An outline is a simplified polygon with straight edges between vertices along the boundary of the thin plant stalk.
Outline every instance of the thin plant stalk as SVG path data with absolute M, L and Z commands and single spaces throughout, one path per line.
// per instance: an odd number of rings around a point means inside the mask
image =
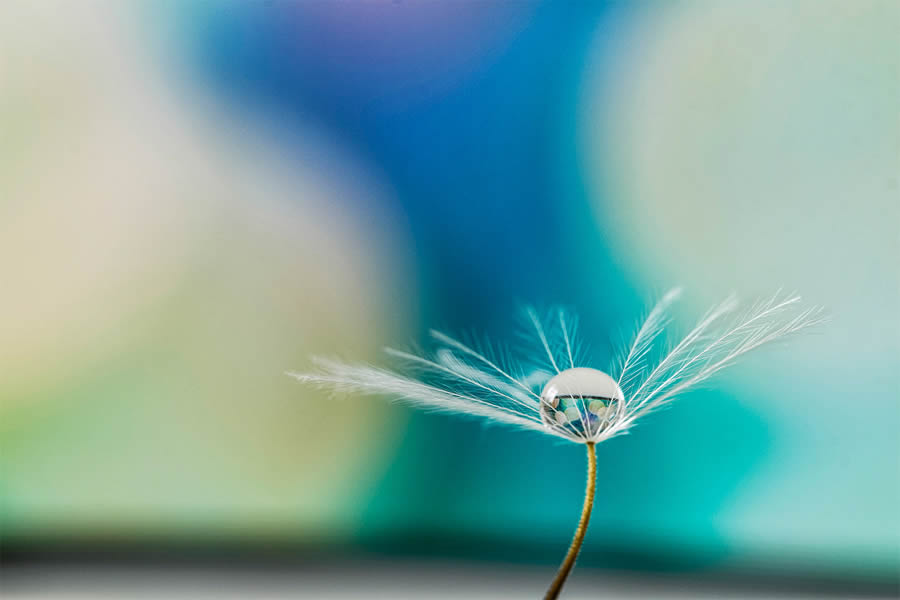
M 587 468 L 587 480 L 584 503 L 580 519 L 571 544 L 565 557 L 553 581 L 545 595 L 544 600 L 557 600 L 567 578 L 574 566 L 585 537 L 593 506 L 596 484 L 596 456 L 595 443 L 589 441 L 586 445 L 588 461 Z

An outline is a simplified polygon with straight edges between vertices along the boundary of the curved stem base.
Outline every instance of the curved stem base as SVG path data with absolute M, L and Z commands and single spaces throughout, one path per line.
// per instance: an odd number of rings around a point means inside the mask
M 584 539 L 592 510 L 596 484 L 596 457 L 595 444 L 590 441 L 587 445 L 588 464 L 587 469 L 587 482 L 584 503 L 580 519 L 571 544 L 565 557 L 554 579 L 545 595 L 543 600 L 556 600 L 568 576 L 573 568 Z

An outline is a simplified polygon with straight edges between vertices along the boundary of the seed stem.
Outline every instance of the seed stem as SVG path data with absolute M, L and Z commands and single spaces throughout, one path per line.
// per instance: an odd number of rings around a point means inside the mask
M 553 581 L 545 595 L 543 600 L 557 600 L 562 588 L 575 563 L 578 554 L 583 542 L 587 529 L 593 505 L 596 483 L 596 458 L 595 443 L 589 441 L 586 445 L 588 458 L 587 471 L 587 480 L 584 503 L 580 519 L 571 544 L 565 557 Z

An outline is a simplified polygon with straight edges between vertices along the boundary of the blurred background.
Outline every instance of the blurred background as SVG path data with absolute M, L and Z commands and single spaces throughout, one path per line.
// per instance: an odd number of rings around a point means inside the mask
M 677 3 L 482 1 L 442 2 L 11 2 L 0 4 L 0 530 L 3 590 L 10 597 L 464 597 L 536 597 L 544 590 L 569 542 L 583 495 L 583 449 L 540 436 L 417 411 L 376 399 L 322 395 L 283 375 L 320 353 L 378 362 L 382 346 L 422 341 L 430 326 L 512 340 L 517 303 L 564 303 L 579 310 L 583 334 L 604 359 L 660 291 L 679 283 L 690 291 L 675 319 L 682 326 L 732 290 L 748 300 L 784 287 L 828 308 L 833 320 L 817 332 L 759 354 L 599 449 L 600 481 L 594 517 L 569 597 L 894 596 L 900 565 L 900 40 L 900 3 L 891 0 Z

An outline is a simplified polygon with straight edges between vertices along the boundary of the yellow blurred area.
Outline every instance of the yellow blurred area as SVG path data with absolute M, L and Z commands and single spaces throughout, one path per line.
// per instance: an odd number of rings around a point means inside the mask
M 126 2 L 99 18 L 75 4 L 9 3 L 0 8 L 0 240 L 0 436 L 3 485 L 0 518 L 7 534 L 18 531 L 173 534 L 186 529 L 228 534 L 233 522 L 250 531 L 283 535 L 285 523 L 309 535 L 348 527 L 365 491 L 384 464 L 398 422 L 384 403 L 332 398 L 295 385 L 283 371 L 306 366 L 308 354 L 333 351 L 366 360 L 377 350 L 372 340 L 403 335 L 403 316 L 415 310 L 415 298 L 395 282 L 411 280 L 404 264 L 406 232 L 395 216 L 367 214 L 372 195 L 390 193 L 348 153 L 310 130 L 289 148 L 261 122 L 248 127 L 246 111 L 239 117 L 201 96 L 183 79 L 162 73 Z

